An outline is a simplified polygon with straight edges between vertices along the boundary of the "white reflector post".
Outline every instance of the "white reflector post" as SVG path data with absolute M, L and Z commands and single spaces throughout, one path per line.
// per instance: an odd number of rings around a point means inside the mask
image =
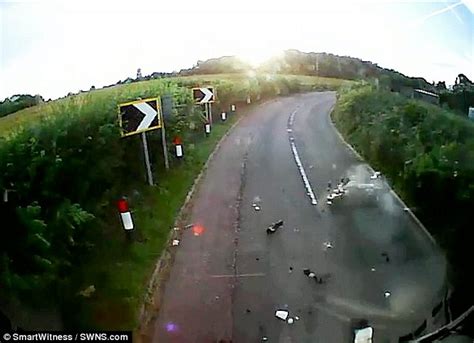
M 227 120 L 226 119 L 226 112 L 222 112 L 221 115 L 222 122 L 223 121 Z
M 181 157 L 183 156 L 183 152 L 182 145 L 178 144 L 176 146 L 176 155 L 177 157 Z
M 250 104 L 251 103 L 251 99 L 249 95 L 247 98 L 247 104 Z
M 134 227 L 133 221 L 130 212 L 125 212 L 120 214 L 121 216 L 122 221 L 124 229 L 124 230 L 129 231 L 127 230 L 132 230 Z
M 210 134 L 211 130 L 211 125 L 208 123 L 206 123 L 205 126 L 205 132 L 206 134 Z
M 231 106 L 231 111 L 234 112 L 236 111 L 236 107 L 233 103 Z

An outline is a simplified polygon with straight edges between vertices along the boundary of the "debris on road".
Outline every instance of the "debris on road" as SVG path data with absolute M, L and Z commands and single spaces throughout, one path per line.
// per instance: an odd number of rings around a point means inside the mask
M 330 277 L 332 275 L 325 273 L 327 274 L 323 274 L 318 277 L 315 272 L 314 272 L 307 268 L 306 268 L 302 270 L 304 271 L 303 272 L 307 277 L 312 278 L 318 283 L 321 284 L 325 283 Z
M 295 316 L 294 319 L 298 321 L 300 318 L 297 316 Z
M 289 269 L 290 274 L 293 270 L 293 268 L 291 265 L 289 268 Z
M 385 260 L 388 264 L 390 261 L 390 257 L 389 259 L 388 253 L 384 252 L 381 253 L 381 254 L 384 258 L 385 256 Z
M 323 243 L 325 250 L 333 248 L 333 246 L 331 242 L 327 241 Z
M 289 312 L 285 310 L 278 310 L 275 312 L 275 316 L 280 319 L 286 321 L 289 315 Z
M 260 211 L 261 209 L 261 198 L 259 196 L 255 196 L 253 200 L 252 207 L 253 207 L 255 211 Z
M 310 278 L 314 278 L 316 282 L 317 281 L 318 281 L 317 275 L 309 269 L 307 268 L 306 267 L 303 271 L 304 274 Z
M 262 341 L 267 341 L 268 339 L 268 337 L 264 336 L 262 337 Z
M 290 317 L 289 319 L 288 317 L 287 323 L 291 325 L 292 324 L 294 323 L 294 319 Z
M 181 229 L 178 227 L 174 227 L 174 231 L 178 231 Z
M 246 309 L 246 313 L 250 313 L 252 311 L 250 309 Z
M 184 229 L 189 229 L 193 227 L 194 227 L 194 223 L 190 224 L 189 224 L 184 227 Z
M 277 230 L 278 229 L 283 226 L 283 220 L 279 220 L 268 227 L 266 231 L 268 235 L 269 234 L 276 232 Z
M 172 242 L 173 247 L 174 246 L 178 246 L 180 242 L 180 240 L 176 239 L 175 238 Z
M 377 179 L 381 176 L 381 172 L 377 171 L 375 171 L 373 175 L 370 176 L 370 179 L 373 180 Z
M 371 269 L 372 273 L 373 272 L 376 270 L 373 266 Z
M 385 291 L 384 294 L 385 298 L 387 298 L 392 294 L 388 291 Z

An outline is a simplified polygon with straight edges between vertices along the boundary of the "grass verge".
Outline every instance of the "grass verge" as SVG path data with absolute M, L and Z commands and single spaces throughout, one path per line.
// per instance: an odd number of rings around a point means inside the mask
M 74 311 L 66 312 L 71 316 L 65 320 L 81 328 L 131 330 L 137 326 L 138 311 L 144 299 L 147 284 L 156 262 L 160 256 L 176 217 L 192 184 L 218 142 L 237 119 L 233 114 L 226 123 L 216 123 L 210 136 L 201 140 L 190 149 L 186 147 L 186 158 L 173 167 L 172 171 L 157 175 L 157 185 L 152 187 L 145 186 L 129 192 L 135 193 L 130 197 L 136 227 L 136 231 L 131 242 L 127 241 L 117 218 L 107 224 L 117 226 L 116 234 L 124 237 L 105 240 L 97 250 L 98 254 L 90 259 L 98 262 L 98 264 L 83 266 L 82 275 L 87 275 L 81 289 L 94 286 L 95 292 L 88 298 L 78 295 Z

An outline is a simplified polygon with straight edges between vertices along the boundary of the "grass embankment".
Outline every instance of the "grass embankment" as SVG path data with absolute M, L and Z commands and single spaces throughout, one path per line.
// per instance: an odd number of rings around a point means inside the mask
M 0 215 L 9 221 L 9 230 L 5 231 L 0 242 L 0 299 L 7 301 L 9 314 L 48 308 L 57 309 L 66 328 L 99 329 L 133 329 L 136 325 L 137 312 L 144 299 L 146 284 L 180 207 L 192 182 L 199 172 L 218 139 L 222 136 L 234 119 L 215 125 L 211 137 L 205 138 L 202 131 L 201 107 L 192 105 L 190 87 L 212 84 L 217 91 L 219 101 L 214 104 L 214 114 L 227 110 L 231 103 L 237 103 L 239 112 L 249 94 L 254 102 L 258 95 L 262 99 L 303 91 L 336 89 L 346 81 L 297 76 L 238 75 L 222 76 L 211 75 L 139 82 L 84 93 L 23 110 L 0 119 L 0 190 L 10 189 L 9 202 L 0 206 Z M 182 162 L 172 158 L 170 171 L 164 171 L 160 134 L 158 130 L 147 134 L 154 174 L 158 185 L 154 187 L 145 186 L 143 162 L 139 135 L 121 139 L 117 122 L 117 104 L 126 101 L 166 94 L 173 94 L 175 105 L 173 116 L 165 121 L 168 143 L 177 134 L 184 140 L 185 157 Z M 115 204 L 116 200 L 123 195 L 129 196 L 137 227 L 135 242 L 127 242 L 122 231 Z M 30 323 L 19 321 L 18 325 L 28 328 L 35 327 L 35 321 Z M 170 143 L 170 155 L 173 156 L 173 148 Z
M 451 278 L 456 291 L 453 297 L 453 308 L 455 313 L 474 303 L 473 293 L 474 279 L 465 277 L 472 271 L 474 233 L 472 229 L 474 220 L 474 123 L 453 113 L 432 105 L 408 99 L 400 95 L 384 91 L 378 91 L 369 86 L 351 88 L 341 92 L 333 116 L 336 125 L 343 135 L 370 164 L 384 173 L 388 178 L 397 192 L 407 202 L 445 251 L 452 266 Z

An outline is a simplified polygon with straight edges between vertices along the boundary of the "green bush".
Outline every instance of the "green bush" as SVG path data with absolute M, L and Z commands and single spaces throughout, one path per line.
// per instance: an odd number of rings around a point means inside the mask
M 79 315 L 86 306 L 76 295 L 88 278 L 84 273 L 93 274 L 90 265 L 101 264 L 103 255 L 112 254 L 103 261 L 114 262 L 112 251 L 120 251 L 131 258 L 142 258 L 144 263 L 149 260 L 131 251 L 124 252 L 117 234 L 114 219 L 110 219 L 114 199 L 140 188 L 144 181 L 140 140 L 138 135 L 121 139 L 117 121 L 117 105 L 122 102 L 166 94 L 172 94 L 175 105 L 173 116 L 165 121 L 168 141 L 179 134 L 188 146 L 203 140 L 201 108 L 192 104 L 190 87 L 212 84 L 217 91 L 219 102 L 214 105 L 214 113 L 228 108 L 230 103 L 245 102 L 247 95 L 269 97 L 277 95 L 280 88 L 287 87 L 289 93 L 303 90 L 300 81 L 280 77 L 274 79 L 236 75 L 232 78 L 215 77 L 164 79 L 133 83 L 73 96 L 16 113 L 1 120 L 20 120 L 0 140 L 0 191 L 9 190 L 9 201 L 0 205 L 0 215 L 8 220 L 8 226 L 2 226 L 3 234 L 0 244 L 0 297 L 4 299 L 15 298 L 27 305 L 47 305 L 64 308 L 77 307 Z M 152 149 L 151 158 L 155 175 L 164 175 L 161 149 Z M 195 156 L 189 147 L 186 160 L 187 170 L 193 173 L 202 166 L 193 162 L 205 160 L 203 156 Z M 148 144 L 152 147 L 161 147 L 161 134 L 156 131 L 148 134 Z M 100 286 L 106 288 L 110 275 L 97 268 L 95 277 Z M 138 279 L 135 284 L 142 284 L 151 265 L 147 265 L 129 277 Z M 68 312 L 68 325 L 77 325 L 82 319 Z M 128 299 L 138 290 L 120 290 L 123 299 Z M 133 308 L 137 304 L 122 300 L 124 306 Z M 172 219 L 176 214 L 172 211 L 163 215 Z M 157 187 L 167 198 L 167 188 Z M 313 81 L 307 80 L 306 89 L 310 89 Z M 336 88 L 339 84 L 335 82 L 329 87 Z M 325 81 L 312 79 L 321 84 Z M 185 173 L 176 168 L 176 173 Z M 172 166 L 177 161 L 171 159 Z M 171 172 L 167 177 L 174 178 Z
M 474 288 L 474 284 L 463 277 L 471 268 L 468 262 L 474 260 L 474 255 L 471 245 L 474 241 L 474 234 L 472 230 L 474 201 L 474 124 L 465 119 L 432 105 L 407 99 L 389 92 L 379 91 L 368 85 L 359 85 L 342 91 L 333 116 L 335 123 L 343 134 L 372 165 L 384 173 L 407 202 L 417 208 L 417 214 L 446 251 L 453 268 L 453 280 L 464 305 L 474 303 L 474 296 L 465 290 Z

